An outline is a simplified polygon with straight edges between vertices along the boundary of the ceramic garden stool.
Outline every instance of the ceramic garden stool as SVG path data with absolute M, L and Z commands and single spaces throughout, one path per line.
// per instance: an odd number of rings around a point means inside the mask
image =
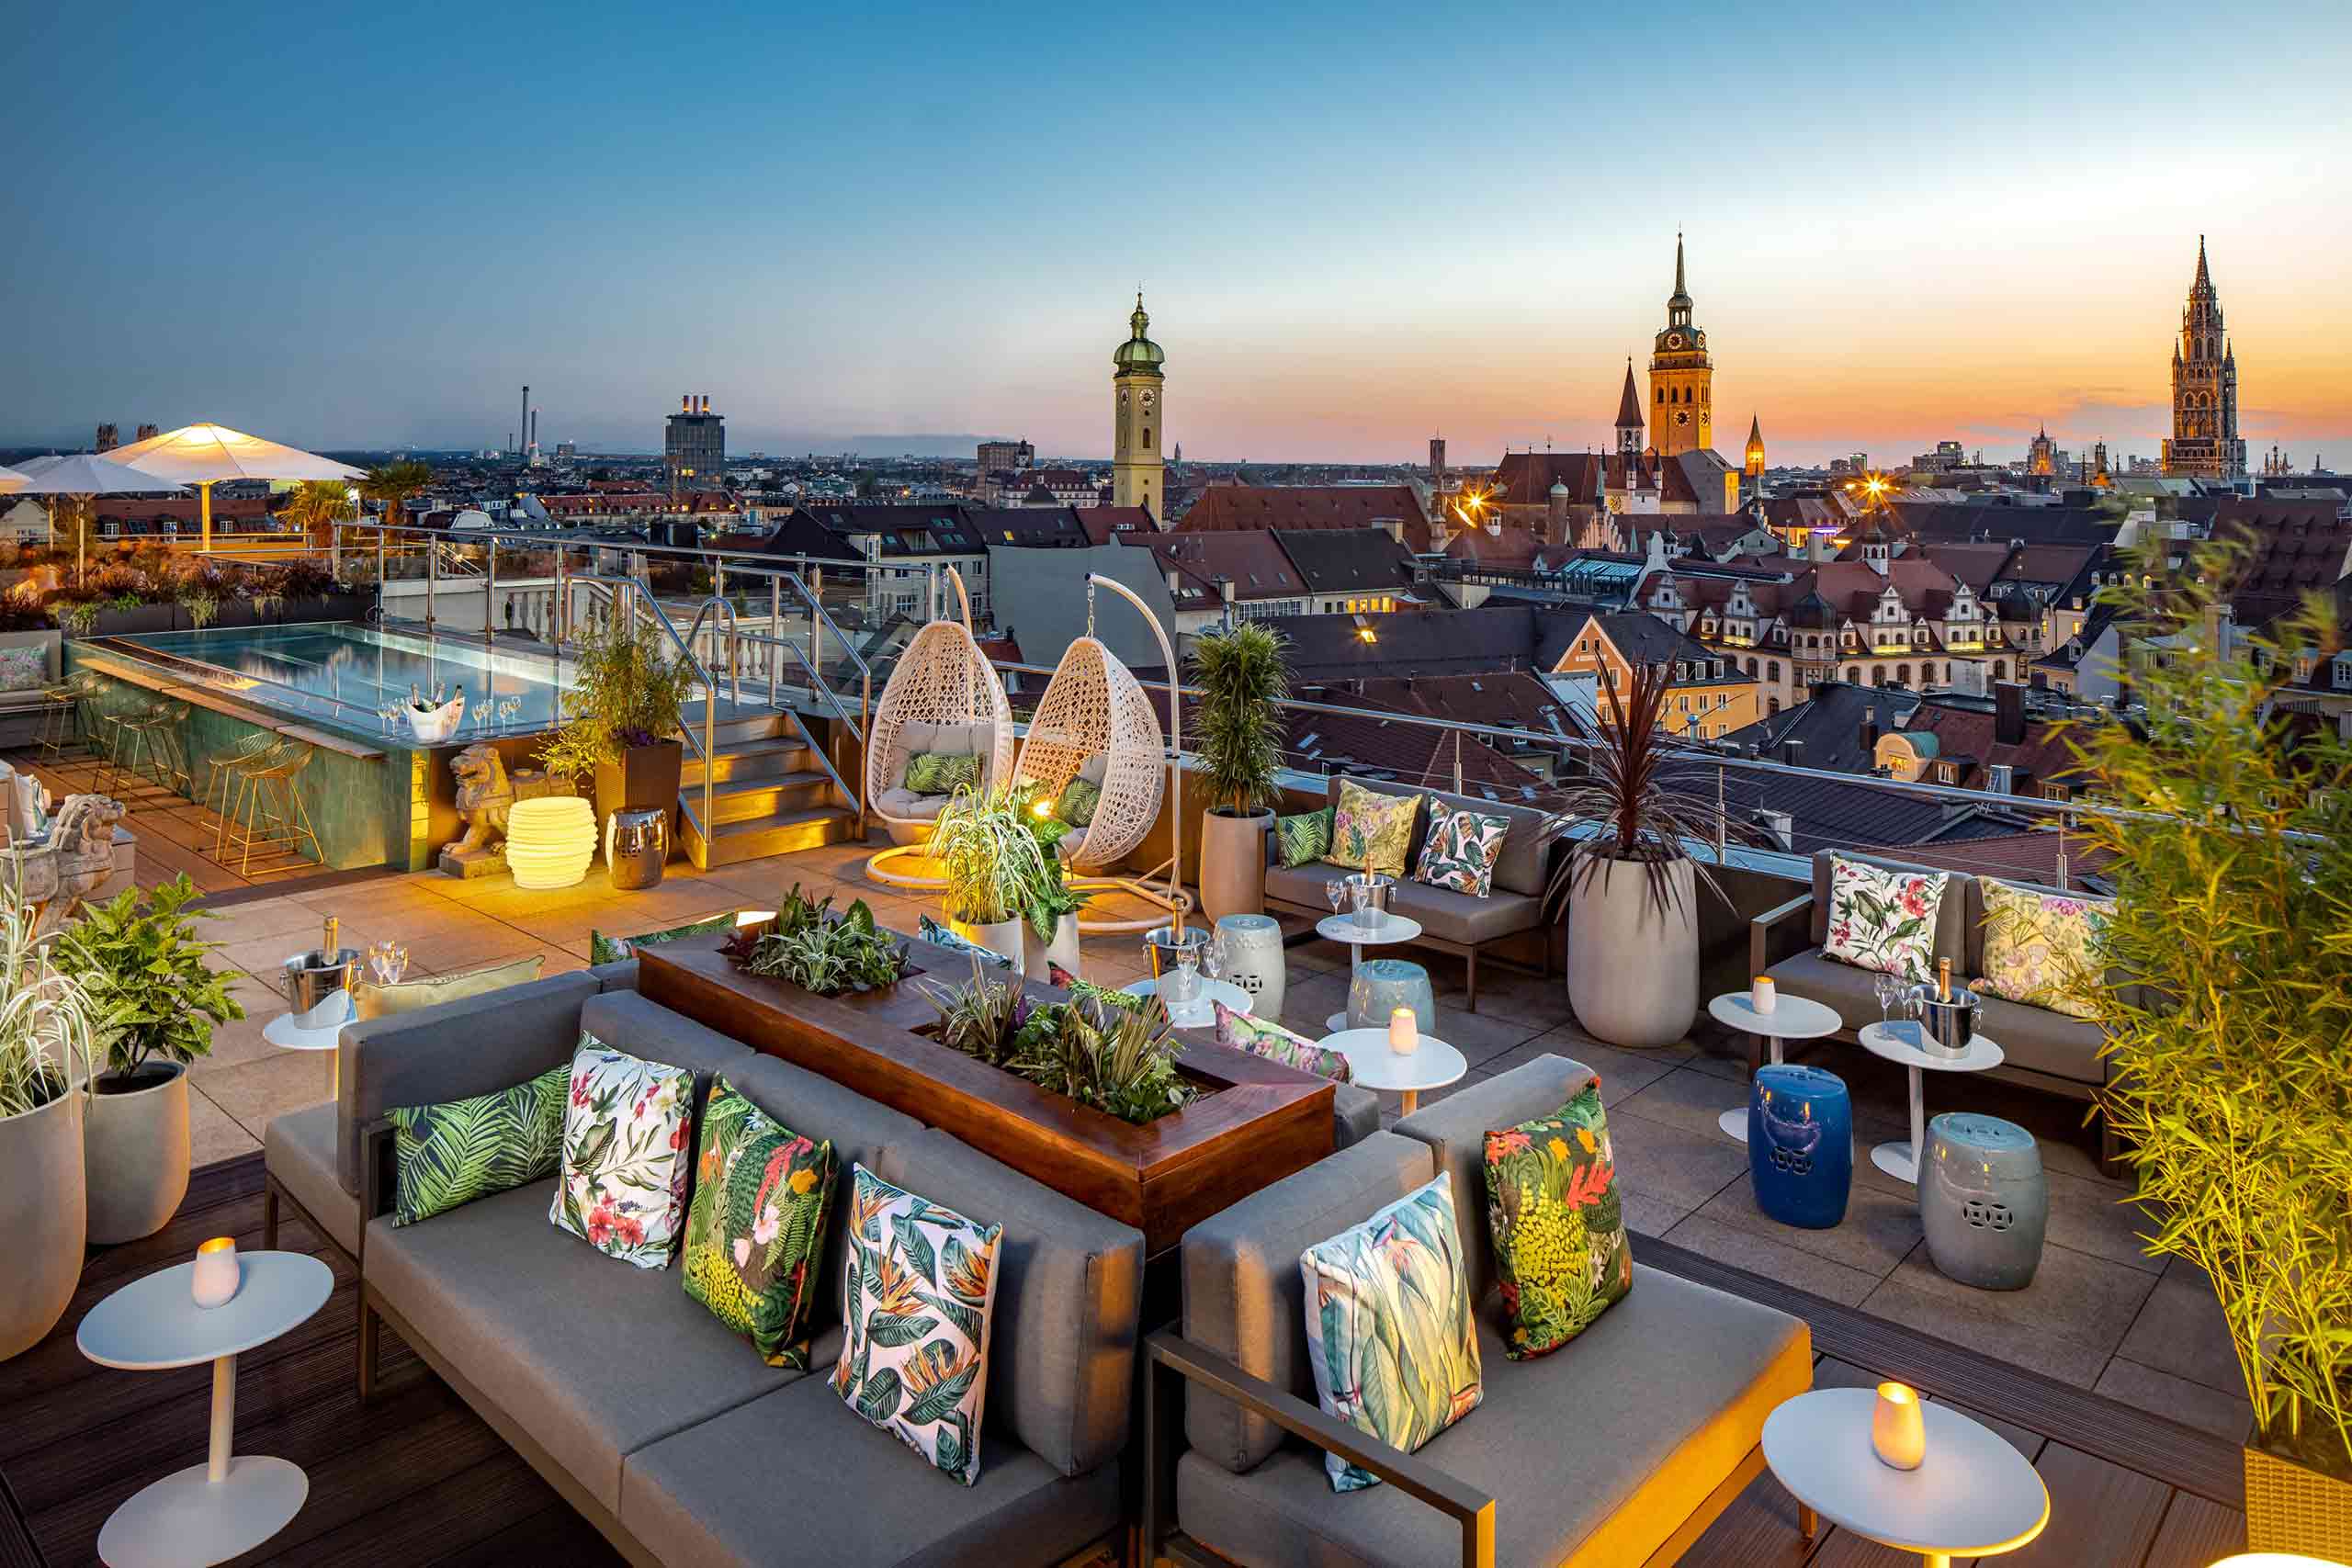
M 1433 994 L 1428 973 L 1422 965 L 1406 960 L 1381 958 L 1365 960 L 1357 967 L 1351 981 L 1346 1015 L 1347 1029 L 1386 1028 L 1393 1010 L 1400 1006 L 1413 1009 L 1421 1033 L 1434 1034 L 1436 1019 Z
M 1768 1217 L 1795 1228 L 1827 1229 L 1841 1224 L 1848 1207 L 1853 1166 L 1851 1106 L 1847 1086 L 1837 1075 L 1811 1066 L 1784 1064 L 1759 1066 L 1751 1083 L 1747 1140 L 1753 1191 L 1758 1207 Z
M 1254 1015 L 1268 1019 L 1280 1019 L 1286 993 L 1286 960 L 1281 926 L 1273 917 L 1257 913 L 1223 915 L 1216 922 L 1222 953 L 1222 976 L 1252 997 Z
M 2021 1127 L 2004 1120 L 1972 1112 L 1947 1112 L 1932 1118 L 1927 1131 L 1928 1156 L 1921 1169 L 1918 1194 L 1928 1249 L 1937 1269 L 1955 1281 L 1987 1291 L 2019 1290 L 2030 1284 L 2038 1269 L 2047 1228 L 2050 1190 L 2034 1138 Z

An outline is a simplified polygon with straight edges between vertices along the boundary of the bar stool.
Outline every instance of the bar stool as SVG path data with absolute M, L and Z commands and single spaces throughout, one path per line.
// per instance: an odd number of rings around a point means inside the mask
M 189 704 L 158 700 L 139 715 L 122 720 L 123 738 L 115 769 L 119 775 L 149 777 L 161 788 L 176 794 L 187 781 L 187 770 L 180 765 L 177 729 L 189 715 Z
M 287 742 L 271 760 L 245 771 L 245 808 L 242 824 L 240 875 L 249 872 L 251 853 L 257 843 L 264 847 L 266 855 L 282 846 L 300 858 L 303 841 L 308 840 L 311 859 L 323 863 L 323 853 L 309 821 L 298 785 L 299 776 L 315 756 L 315 749 L 307 743 Z
M 125 761 L 133 752 L 139 727 L 153 720 L 161 707 L 159 701 L 144 697 L 132 697 L 126 706 L 112 711 L 97 710 L 97 716 L 104 729 L 104 762 L 96 774 L 96 792 L 104 795 L 114 795 L 130 773 Z
M 230 838 L 242 826 L 250 832 L 250 821 L 241 822 L 241 818 L 249 818 L 257 787 L 254 777 L 261 770 L 277 763 L 295 743 L 270 733 L 265 745 L 249 757 L 230 760 L 221 766 L 223 772 L 220 818 L 216 833 L 214 858 L 224 864 Z
M 62 756 L 70 734 L 78 739 L 84 731 L 83 705 L 96 693 L 96 679 L 85 671 L 77 671 L 46 689 L 43 694 L 46 705 L 38 748 L 45 758 L 54 762 Z
M 278 737 L 267 730 L 254 730 L 224 751 L 209 753 L 203 760 L 204 773 L 201 793 L 195 797 L 198 805 L 215 812 L 224 829 L 230 807 L 229 788 L 240 767 L 258 760 L 278 742 Z M 213 802 L 216 792 L 220 797 L 218 805 Z M 220 836 L 216 830 L 216 852 Z

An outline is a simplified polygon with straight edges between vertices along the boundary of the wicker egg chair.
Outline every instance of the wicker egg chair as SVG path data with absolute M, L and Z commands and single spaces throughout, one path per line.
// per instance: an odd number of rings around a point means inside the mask
M 911 754 L 922 750 L 971 750 L 986 757 L 978 785 L 984 794 L 1002 789 L 1011 776 L 1013 755 L 1013 722 L 1002 683 L 980 649 L 969 625 L 969 606 L 960 575 L 950 569 L 964 618 L 933 620 L 921 628 L 899 658 L 877 705 L 867 736 L 865 776 L 868 805 L 899 846 L 919 844 L 928 838 L 938 804 L 915 807 L 899 787 Z
M 1165 786 L 1166 742 L 1156 710 L 1139 682 L 1102 642 L 1088 635 L 1073 640 L 1057 664 L 1030 723 L 1013 770 L 1014 785 L 1033 785 L 1046 798 L 1056 798 L 1080 772 L 1094 773 L 1101 794 L 1090 824 L 1062 839 L 1057 848 L 1071 870 L 1095 872 L 1134 851 L 1159 817 Z M 1102 764 L 1090 771 L 1089 763 L 1099 756 Z

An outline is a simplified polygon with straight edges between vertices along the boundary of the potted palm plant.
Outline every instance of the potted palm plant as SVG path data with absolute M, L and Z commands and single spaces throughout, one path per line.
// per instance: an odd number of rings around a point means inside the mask
M 75 1290 L 86 1246 L 84 1126 L 87 1086 L 97 1066 L 91 1003 L 79 983 L 53 964 L 47 944 L 34 940 L 35 913 L 16 883 L 0 876 L 0 1235 L 7 1238 L 8 1266 L 0 1269 L 0 1360 L 6 1360 L 43 1339 L 62 1314 Z
M 1265 837 L 1272 823 L 1284 723 L 1279 703 L 1289 694 L 1284 637 L 1260 623 L 1244 622 L 1197 637 L 1192 655 L 1193 682 L 1198 688 L 1195 750 L 1211 804 L 1203 818 L 1199 884 L 1202 909 L 1211 922 L 1226 914 L 1262 912 L 1264 903 Z
M 1755 842 L 1761 837 L 1692 789 L 1696 770 L 1661 726 L 1672 684 L 1670 664 L 1635 664 L 1623 681 L 1608 682 L 1597 742 L 1589 750 L 1589 781 L 1567 791 L 1563 807 L 1542 829 L 1545 840 L 1567 840 L 1548 893 L 1555 908 L 1565 900 L 1568 921 L 1566 983 L 1571 1007 L 1582 1027 L 1604 1043 L 1649 1048 L 1682 1039 L 1697 1015 L 1699 978 L 1698 888 L 1702 885 L 1721 896 L 1712 873 L 1690 857 L 1689 843 L 1725 838 Z
M 244 1017 L 244 1010 L 204 957 L 220 944 L 197 940 L 195 919 L 213 918 L 209 911 L 188 908 L 199 891 L 186 874 L 145 893 L 130 888 L 108 902 L 89 908 L 56 942 L 57 965 L 78 983 L 93 1008 L 107 1058 L 94 1081 L 85 1140 L 89 1243 L 99 1246 L 151 1235 L 171 1219 L 185 1195 L 190 1172 L 188 1065 L 209 1051 L 214 1027 Z
M 969 941 L 1023 964 L 1023 933 L 1027 915 L 1046 875 L 1046 855 L 1017 795 L 1004 792 L 986 794 L 967 786 L 960 787 L 939 813 L 927 851 L 939 863 L 948 882 L 943 897 L 951 929 Z
M 2333 724 L 2295 736 L 2273 708 L 2276 680 L 2298 646 L 2329 647 L 2334 618 L 2313 604 L 2277 645 L 2258 639 L 2228 653 L 2200 633 L 2244 555 L 2224 545 L 2205 549 L 2162 599 L 2130 586 L 2107 592 L 2130 624 L 2165 637 L 2157 657 L 2134 662 L 2133 692 L 2145 705 L 2144 721 L 2076 727 L 2074 749 L 2105 796 L 2132 814 L 2089 818 L 2080 830 L 2110 856 L 2116 893 L 2098 934 L 2107 971 L 2137 983 L 2099 987 L 2088 997 L 2109 1038 L 2102 1110 L 2135 1172 L 2139 1201 L 2162 1221 L 2147 1250 L 2196 1263 L 2219 1299 L 2253 1409 L 2244 1456 L 2249 1548 L 2352 1562 L 2352 1086 L 2344 1043 L 2352 1035 L 2352 749 Z
M 549 773 L 576 781 L 592 780 L 599 825 L 609 823 L 613 812 L 628 807 L 657 807 L 672 813 L 673 844 L 683 766 L 683 747 L 678 736 L 684 705 L 695 688 L 695 672 L 687 660 L 667 657 L 651 620 L 615 611 L 590 626 L 580 646 L 572 685 L 561 694 L 563 724 L 537 753 Z

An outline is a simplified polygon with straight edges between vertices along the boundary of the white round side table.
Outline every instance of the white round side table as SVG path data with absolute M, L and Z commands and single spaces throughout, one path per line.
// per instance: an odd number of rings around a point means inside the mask
M 1317 1042 L 1322 1047 L 1340 1052 L 1349 1061 L 1351 1080 L 1357 1087 L 1400 1093 L 1405 1115 L 1416 1111 L 1420 1091 L 1452 1085 L 1467 1074 L 1466 1059 L 1457 1048 L 1426 1034 L 1420 1034 L 1416 1051 L 1399 1054 L 1391 1048 L 1385 1027 L 1341 1030 Z
M 1967 1054 L 1951 1059 L 1928 1054 L 1894 1038 L 1884 1022 L 1866 1025 L 1858 1033 L 1859 1043 L 1874 1055 L 1902 1064 L 1907 1068 L 1911 1138 L 1907 1143 L 1887 1142 L 1872 1147 L 1871 1161 L 1877 1168 L 1898 1179 L 1917 1185 L 1917 1151 L 1925 1145 L 1925 1122 L 1922 1073 L 1926 1070 L 1947 1072 L 1978 1072 L 2000 1066 L 2005 1057 L 2001 1046 L 1983 1035 L 1973 1035 Z
M 1711 1017 L 1726 1027 L 1764 1037 L 1768 1041 L 1770 1065 L 1781 1065 L 1785 1039 L 1812 1039 L 1834 1034 L 1844 1027 L 1838 1013 L 1826 1005 L 1802 998 L 1781 995 L 1770 1013 L 1755 1010 L 1748 992 L 1733 992 L 1714 997 L 1708 1005 Z M 1748 1107 L 1745 1104 L 1721 1112 L 1718 1121 L 1720 1131 L 1736 1141 L 1747 1143 Z
M 1413 919 L 1385 911 L 1367 910 L 1330 916 L 1317 922 L 1317 932 L 1328 941 L 1348 943 L 1351 953 L 1351 983 L 1363 961 L 1362 948 L 1416 941 L 1423 934 L 1423 927 Z M 1327 1029 L 1350 1033 L 1345 1008 L 1326 1019 Z
M 1213 1003 L 1222 1001 L 1230 1011 L 1246 1015 L 1252 1012 L 1252 998 L 1238 986 L 1222 979 L 1213 979 L 1195 974 L 1195 983 L 1199 989 L 1193 1000 L 1179 1007 L 1169 1008 L 1170 1025 L 1181 1028 L 1214 1027 L 1216 1020 Z M 1125 994 L 1146 998 L 1159 996 L 1160 979 L 1148 977 L 1119 987 Z
M 356 1018 L 356 1009 L 348 991 L 337 991 L 330 1000 L 340 999 L 340 1016 L 334 1024 L 304 1028 L 299 1021 L 300 1015 L 289 1010 L 267 1021 L 262 1032 L 265 1042 L 286 1052 L 323 1053 L 328 1060 L 329 1098 L 339 1096 L 339 1043 L 342 1028 Z
M 84 1356 L 104 1367 L 153 1371 L 211 1361 L 213 1375 L 208 1461 L 153 1482 L 119 1506 L 100 1529 L 98 1554 L 112 1568 L 198 1568 L 242 1554 L 273 1537 L 296 1516 L 307 1495 L 308 1479 L 299 1465 L 273 1457 L 232 1456 L 237 1357 L 301 1325 L 325 1303 L 334 1286 L 332 1271 L 316 1258 L 282 1250 L 240 1253 L 241 1284 L 231 1301 L 210 1309 L 197 1307 L 190 1294 L 194 1264 L 181 1264 L 146 1276 L 111 1293 L 85 1316 L 76 1333 Z
M 1981 1424 L 1940 1404 L 1922 1404 L 1926 1455 L 1916 1470 L 1901 1471 L 1879 1461 L 1871 1446 L 1871 1418 L 1877 1393 L 1870 1388 L 1834 1388 L 1811 1391 L 1781 1404 L 1767 1417 L 1760 1438 L 1765 1461 L 1776 1478 L 1798 1500 L 1838 1527 L 1880 1544 L 1920 1554 L 1928 1568 L 1949 1568 L 1954 1557 L 1988 1556 L 2018 1550 L 2041 1535 L 2050 1515 L 2047 1489 L 2032 1465 L 2013 1446 Z

